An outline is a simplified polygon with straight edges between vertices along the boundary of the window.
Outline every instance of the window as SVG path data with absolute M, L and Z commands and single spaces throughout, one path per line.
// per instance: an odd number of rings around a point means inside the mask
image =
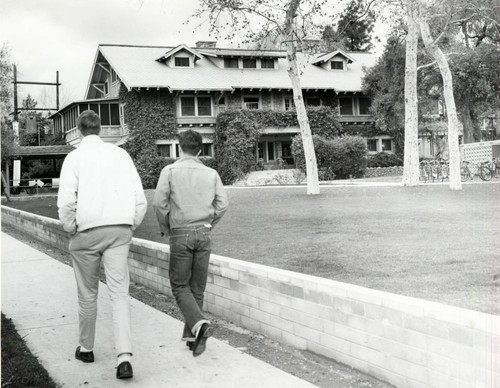
M 93 111 L 97 114 L 99 115 L 99 105 L 97 104 L 89 104 L 89 109 Z
M 212 115 L 211 102 L 211 98 L 209 97 L 199 97 L 197 98 L 198 112 L 198 116 L 210 116 Z
M 375 139 L 367 139 L 367 150 L 371 152 L 377 152 L 377 140 Z
M 382 151 L 392 151 L 392 140 L 390 139 L 382 139 Z
M 334 70 L 343 70 L 344 68 L 344 62 L 342 61 L 331 61 L 331 69 Z
M 120 124 L 125 124 L 125 115 L 124 104 L 120 104 L 119 107 L 119 114 Z
M 212 155 L 212 144 L 210 143 L 204 143 L 202 146 L 201 152 L 200 156 L 206 156 L 211 157 Z
M 236 58 L 224 58 L 224 67 L 227 68 L 239 68 L 239 60 Z
M 361 97 L 358 99 L 359 103 L 359 114 L 362 115 L 369 115 L 370 113 L 371 100 L 369 98 L 363 97 Z
M 258 145 L 258 157 L 259 159 L 263 159 L 264 157 L 264 144 L 263 142 L 259 142 Z
M 295 109 L 295 107 L 293 97 L 286 97 L 284 98 L 284 102 L 285 110 L 287 111 Z
M 190 67 L 190 58 L 188 57 L 175 57 L 175 67 Z
M 157 147 L 158 156 L 165 157 L 171 157 L 171 145 L 169 144 L 158 144 Z
M 79 104 L 79 114 L 80 114 L 84 111 L 89 109 L 89 108 L 88 104 Z
M 181 115 L 184 116 L 195 116 L 195 98 L 193 97 L 181 97 Z
M 120 125 L 120 119 L 119 108 L 118 104 L 110 104 L 110 115 L 111 121 L 110 119 L 111 125 Z
M 274 142 L 269 142 L 267 143 L 268 155 L 268 160 L 270 161 L 275 159 L 274 154 Z
M 307 105 L 308 106 L 320 106 L 321 104 L 321 99 L 318 97 L 310 97 L 306 99 Z
M 218 108 L 219 112 L 227 109 L 226 102 L 226 98 L 224 97 L 220 97 L 218 101 Z
M 118 79 L 117 73 L 112 69 L 111 70 L 111 80 L 112 82 L 116 82 Z
M 259 105 L 260 99 L 258 96 L 254 97 L 250 97 L 248 96 L 243 98 L 243 107 L 247 109 L 259 109 Z
M 350 98 L 340 98 L 339 101 L 340 111 L 340 115 L 353 115 L 353 102 L 352 98 L 348 97 Z
M 256 68 L 257 66 L 257 60 L 253 58 L 244 58 L 243 61 L 243 68 Z
M 110 125 L 110 119 L 109 104 L 101 104 L 100 107 L 100 112 L 101 124 L 104 125 Z
M 264 69 L 273 69 L 275 68 L 274 59 L 261 59 L 261 68 Z
M 212 102 L 211 97 L 207 96 L 203 97 L 199 96 L 197 97 L 180 97 L 180 104 L 181 116 L 212 116 Z

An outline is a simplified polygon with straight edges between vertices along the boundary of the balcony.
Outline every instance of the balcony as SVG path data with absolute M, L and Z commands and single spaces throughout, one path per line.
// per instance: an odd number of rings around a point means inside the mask
M 100 136 L 102 140 L 106 142 L 115 143 L 119 140 L 125 136 L 129 134 L 128 128 L 126 125 L 122 126 L 118 125 L 102 125 L 101 128 Z M 80 143 L 80 133 L 78 128 L 74 127 L 66 132 L 65 138 L 67 144 L 75 146 Z

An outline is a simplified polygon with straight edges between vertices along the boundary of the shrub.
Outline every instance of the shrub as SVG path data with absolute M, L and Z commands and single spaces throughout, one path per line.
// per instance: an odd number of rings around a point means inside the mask
M 145 189 L 152 189 L 156 187 L 161 171 L 164 167 L 175 162 L 175 159 L 171 158 L 167 158 L 159 156 L 156 153 L 152 154 L 146 151 L 139 154 L 135 162 L 139 176 L 141 177 L 142 184 Z
M 385 152 L 381 152 L 369 157 L 367 163 L 368 167 L 386 167 L 401 166 L 403 165 L 403 161 L 400 157 L 395 154 Z
M 215 158 L 211 157 L 199 157 L 199 160 L 206 166 L 211 168 L 215 170 L 217 170 L 217 164 Z
M 366 148 L 365 141 L 360 136 L 343 136 L 328 140 L 318 136 L 313 136 L 313 139 L 317 161 L 320 180 L 331 180 L 335 178 L 343 179 L 351 176 L 356 177 L 361 177 L 366 169 Z M 298 135 L 293 139 L 292 146 L 292 152 L 298 168 L 305 172 L 305 160 L 303 151 L 302 140 Z

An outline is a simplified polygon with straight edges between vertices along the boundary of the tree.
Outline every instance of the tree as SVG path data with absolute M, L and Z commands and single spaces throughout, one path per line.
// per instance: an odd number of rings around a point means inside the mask
M 10 59 L 10 49 L 4 44 L 0 50 L 0 116 L 1 138 L 1 160 L 2 168 L 4 168 L 6 162 L 14 150 L 16 140 L 12 128 L 12 121 L 10 117 L 10 114 L 12 110 L 12 82 L 13 78 L 12 69 L 12 63 Z
M 407 186 L 414 186 L 419 184 L 419 166 L 418 143 L 418 104 L 417 81 L 417 65 L 418 43 L 418 26 L 415 20 L 415 15 L 418 11 L 411 0 L 407 0 L 406 4 L 407 8 L 407 20 L 408 34 L 406 40 L 405 79 L 405 132 L 404 155 L 403 185 Z
M 292 84 L 294 100 L 303 144 L 306 163 L 307 185 L 307 194 L 315 195 L 320 193 L 317 164 L 313 140 L 303 97 L 300 79 L 300 71 L 297 59 L 297 45 L 313 27 L 311 20 L 316 16 L 324 14 L 324 8 L 326 0 L 309 1 L 293 0 L 282 0 L 270 2 L 265 2 L 261 0 L 240 0 L 236 1 L 220 0 L 200 0 L 201 7 L 195 16 L 201 16 L 208 13 L 211 32 L 219 36 L 223 33 L 228 34 L 234 34 L 234 31 L 242 31 L 245 43 L 263 41 L 266 36 L 277 36 L 285 46 L 288 66 L 287 65 L 288 74 Z M 231 31 L 223 31 L 221 26 L 225 24 L 231 27 Z
M 36 110 L 38 103 L 29 93 L 26 98 L 22 102 L 22 107 L 28 110 L 23 110 L 19 115 L 19 126 L 20 130 L 19 139 L 20 144 L 24 146 L 33 146 L 55 144 L 64 144 L 64 140 L 50 135 L 47 135 L 46 132 L 52 132 L 51 129 L 53 125 L 46 115 Z M 31 119 L 36 124 L 34 128 L 30 128 L 28 123 Z
M 364 0 L 351 0 L 341 15 L 336 28 L 332 25 L 326 25 L 323 30 L 322 35 L 323 44 L 325 51 L 333 51 L 337 49 L 342 49 L 352 51 L 368 51 L 373 48 L 372 37 L 375 21 L 375 14 L 371 9 L 372 1 L 366 4 Z

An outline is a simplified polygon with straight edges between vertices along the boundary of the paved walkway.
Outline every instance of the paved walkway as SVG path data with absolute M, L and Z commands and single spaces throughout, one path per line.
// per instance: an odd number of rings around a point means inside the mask
M 56 382 L 64 387 L 112 387 L 123 386 L 153 388 L 158 387 L 228 388 L 263 387 L 309 388 L 313 385 L 273 367 L 213 338 L 209 340 L 206 352 L 195 359 L 179 338 L 183 326 L 181 322 L 132 298 L 132 326 L 134 346 L 133 368 L 135 376 L 130 380 L 116 380 L 115 375 L 115 359 L 109 301 L 105 285 L 100 284 L 99 305 L 95 353 L 96 363 L 85 364 L 74 359 L 74 351 L 77 345 L 77 322 L 76 287 L 72 269 L 37 250 L 3 233 L 1 243 L 1 270 L 2 312 L 14 322 L 20 334 Z

